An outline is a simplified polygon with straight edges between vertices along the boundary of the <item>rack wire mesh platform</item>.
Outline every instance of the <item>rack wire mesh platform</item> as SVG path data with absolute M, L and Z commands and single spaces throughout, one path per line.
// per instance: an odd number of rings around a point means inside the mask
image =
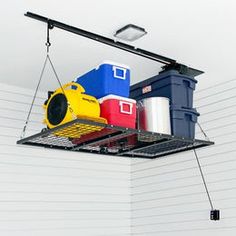
M 17 144 L 31 145 L 51 148 L 64 149 L 70 151 L 78 151 L 102 154 L 130 157 L 134 157 L 147 158 L 151 159 L 176 153 L 207 146 L 215 144 L 213 142 L 194 139 L 190 139 L 163 134 L 150 132 L 141 130 L 121 127 L 105 124 L 83 119 L 77 119 L 52 129 L 46 129 L 34 135 L 18 140 Z

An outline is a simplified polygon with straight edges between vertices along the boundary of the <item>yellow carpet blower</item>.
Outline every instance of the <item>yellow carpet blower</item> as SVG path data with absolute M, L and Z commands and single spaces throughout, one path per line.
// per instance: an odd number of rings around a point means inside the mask
M 106 119 L 100 117 L 100 106 L 98 101 L 95 97 L 85 94 L 84 95 L 85 91 L 83 87 L 77 83 L 71 82 L 66 84 L 54 91 L 44 105 L 45 115 L 44 122 L 49 129 L 56 127 L 71 121 L 77 118 L 90 120 L 95 121 L 101 123 L 107 123 Z M 85 124 L 77 123 L 72 125 L 54 132 L 54 135 L 71 138 L 78 138 L 82 135 L 90 133 L 101 130 L 103 128 L 101 127 Z

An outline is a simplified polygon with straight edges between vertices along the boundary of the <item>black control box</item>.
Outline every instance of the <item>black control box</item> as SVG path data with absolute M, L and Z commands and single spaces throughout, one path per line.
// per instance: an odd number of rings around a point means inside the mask
M 212 220 L 216 220 L 214 221 L 220 220 L 220 210 L 211 210 L 210 215 L 210 219 Z

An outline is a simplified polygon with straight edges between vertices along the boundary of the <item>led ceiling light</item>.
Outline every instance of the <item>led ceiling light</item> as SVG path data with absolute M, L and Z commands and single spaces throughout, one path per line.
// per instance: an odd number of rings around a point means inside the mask
M 146 34 L 148 34 L 147 33 L 144 28 L 142 28 L 138 26 L 131 24 L 129 24 L 127 25 L 116 31 L 117 32 L 113 35 L 116 37 L 123 40 L 128 41 L 133 41 L 138 39 Z

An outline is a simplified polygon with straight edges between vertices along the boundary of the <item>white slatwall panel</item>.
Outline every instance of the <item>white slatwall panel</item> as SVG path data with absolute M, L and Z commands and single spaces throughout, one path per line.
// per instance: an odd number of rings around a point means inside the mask
M 131 200 L 132 204 L 131 208 L 132 213 L 131 230 L 133 236 L 138 235 L 143 236 L 156 235 L 175 236 L 180 235 L 185 236 L 189 235 L 193 236 L 198 235 L 223 235 L 227 236 L 236 235 L 236 126 L 236 79 L 195 92 L 195 103 L 201 115 L 199 121 L 210 138 L 217 143 L 213 146 L 197 150 L 215 208 L 221 209 L 221 221 L 215 222 L 209 220 L 209 213 L 210 207 L 208 201 L 197 166 L 196 160 L 192 151 L 178 154 L 150 161 L 144 160 L 132 160 L 131 169 L 131 179 L 132 195 Z M 197 138 L 204 138 L 198 128 L 197 133 Z
M 32 98 L 32 91 L 21 88 L 1 84 L 0 91 L 0 205 L 0 235 L 9 236 L 49 236 L 53 235 L 62 236 L 70 235 L 101 236 L 130 235 L 130 160 L 125 158 L 102 156 L 32 147 L 20 145 L 16 145 L 16 141 L 20 136 Z M 39 94 L 31 118 L 27 134 L 32 134 L 39 131 L 42 127 L 42 112 L 41 105 L 45 99 L 43 94 Z

